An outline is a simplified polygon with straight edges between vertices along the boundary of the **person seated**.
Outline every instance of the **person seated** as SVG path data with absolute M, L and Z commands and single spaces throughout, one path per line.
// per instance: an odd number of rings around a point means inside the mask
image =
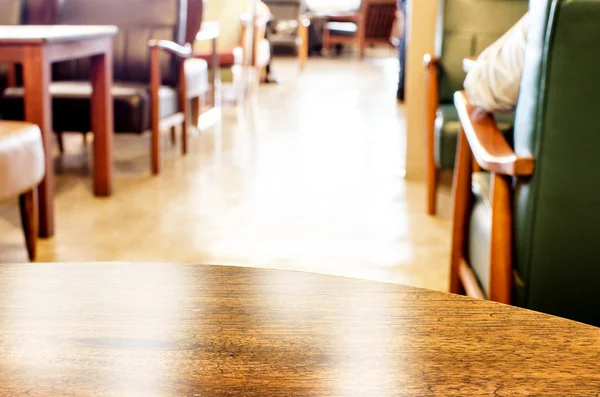
M 487 112 L 496 112 L 509 111 L 515 109 L 518 98 L 521 78 L 523 70 L 529 21 L 529 14 L 525 14 L 508 32 L 482 52 L 468 73 L 464 83 L 464 87 L 470 102 L 479 108 Z

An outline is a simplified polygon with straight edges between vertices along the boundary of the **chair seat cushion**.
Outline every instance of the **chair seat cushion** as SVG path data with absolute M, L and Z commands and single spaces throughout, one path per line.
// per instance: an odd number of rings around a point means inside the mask
M 473 205 L 470 216 L 468 236 L 467 261 L 475 274 L 486 297 L 489 296 L 490 268 L 491 230 L 491 183 L 490 174 L 486 172 L 475 172 L 472 176 Z
M 191 58 L 186 60 L 185 59 L 184 68 L 186 79 L 187 96 L 190 98 L 201 96 L 207 92 L 209 88 L 208 81 L 208 65 L 206 60 Z
M 51 83 L 50 92 L 52 96 L 53 118 L 53 129 L 57 132 L 91 132 L 90 115 L 90 98 L 92 90 L 89 82 L 83 81 L 63 81 Z M 121 83 L 116 82 L 111 89 L 114 102 L 114 124 L 115 132 L 128 133 L 142 133 L 150 128 L 150 94 L 147 84 Z M 20 87 L 6 88 L 2 102 L 2 118 L 12 120 L 24 120 L 23 99 L 24 89 Z M 161 118 L 175 114 L 178 110 L 178 99 L 176 90 L 170 87 L 162 86 L 159 90 Z
M 0 121 L 0 201 L 15 197 L 31 189 L 40 183 L 45 173 L 44 151 L 40 129 L 35 125 L 29 123 L 13 121 Z
M 435 124 L 434 133 L 434 155 L 437 169 L 453 169 L 454 165 L 457 145 L 457 140 L 460 123 L 456 109 L 453 104 L 441 104 L 438 108 Z M 500 130 L 511 143 L 512 140 L 512 132 L 514 124 L 514 112 L 507 112 L 505 113 L 499 113 L 495 114 L 497 125 Z
M 356 34 L 357 30 L 357 24 L 353 22 L 329 22 L 325 24 L 325 28 L 329 30 L 330 34 L 333 36 L 337 36 L 352 37 Z

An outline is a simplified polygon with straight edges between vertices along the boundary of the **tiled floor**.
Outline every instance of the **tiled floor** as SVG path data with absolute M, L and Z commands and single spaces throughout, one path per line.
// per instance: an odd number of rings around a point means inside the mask
M 257 97 L 241 109 L 227 104 L 223 110 L 222 122 L 192 138 L 190 154 L 184 158 L 169 144 L 166 134 L 164 168 L 160 177 L 150 177 L 148 165 L 148 137 L 118 135 L 116 139 L 116 183 L 114 196 L 106 199 L 92 197 L 88 166 L 90 151 L 81 146 L 81 136 L 69 136 L 67 144 L 67 154 L 56 160 L 57 216 L 55 238 L 40 241 L 39 261 L 143 261 L 230 264 L 311 271 L 401 283 L 443 290 L 447 288 L 449 244 L 449 223 L 447 213 L 442 218 L 429 218 L 424 211 L 424 185 L 403 180 L 404 109 L 395 102 L 396 64 L 393 59 L 371 58 L 365 61 L 320 59 L 310 61 L 304 74 L 298 76 L 294 60 L 278 60 L 275 65 L 283 84 L 261 86 Z M 0 209 L 0 262 L 26 262 L 16 203 L 5 203 Z

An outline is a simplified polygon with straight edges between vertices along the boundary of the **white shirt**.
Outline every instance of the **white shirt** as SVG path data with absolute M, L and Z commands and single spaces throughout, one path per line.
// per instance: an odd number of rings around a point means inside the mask
M 508 111 L 515 108 L 518 97 L 525 54 L 527 34 L 529 23 L 529 15 L 525 14 L 523 18 L 499 39 L 483 51 L 467 75 L 464 86 L 471 103 L 480 108 L 487 111 Z

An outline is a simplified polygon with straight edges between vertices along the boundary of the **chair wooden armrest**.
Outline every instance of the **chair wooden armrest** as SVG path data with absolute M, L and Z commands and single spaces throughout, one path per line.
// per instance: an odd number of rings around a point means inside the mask
M 183 58 L 190 58 L 192 55 L 192 46 L 188 43 L 184 46 L 178 44 L 174 42 L 166 40 L 150 40 L 148 44 L 152 50 L 156 48 L 167 52 L 178 57 Z
M 459 117 L 463 129 L 474 157 L 478 164 L 485 170 L 503 175 L 516 176 L 527 176 L 532 175 L 534 168 L 534 158 L 517 156 L 497 127 L 493 115 L 483 112 L 469 102 L 464 91 L 454 93 L 454 101 Z

